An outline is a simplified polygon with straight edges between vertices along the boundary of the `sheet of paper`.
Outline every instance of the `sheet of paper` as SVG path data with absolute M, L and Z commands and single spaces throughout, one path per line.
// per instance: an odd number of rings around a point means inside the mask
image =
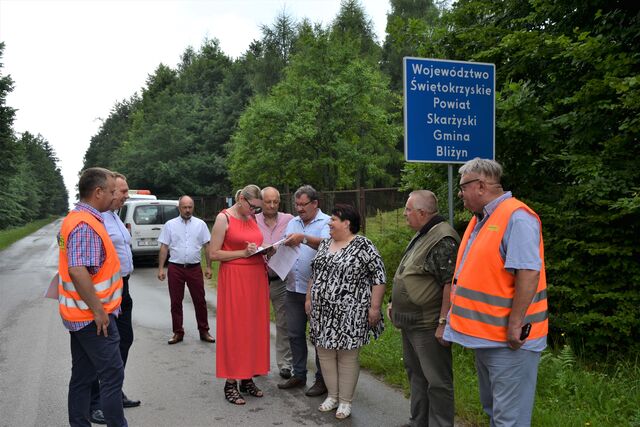
M 53 278 L 52 278 L 48 287 L 44 295 L 45 298 L 49 298 L 53 299 L 58 300 L 58 294 L 59 275 L 60 274 L 56 273 Z
M 256 254 L 258 254 L 266 251 L 272 247 L 276 247 L 282 243 L 287 239 L 285 238 L 282 239 L 270 245 L 263 247 L 258 247 Z
M 281 245 L 270 259 L 267 265 L 284 281 L 298 258 L 300 249 L 299 246 L 290 247 L 290 246 Z

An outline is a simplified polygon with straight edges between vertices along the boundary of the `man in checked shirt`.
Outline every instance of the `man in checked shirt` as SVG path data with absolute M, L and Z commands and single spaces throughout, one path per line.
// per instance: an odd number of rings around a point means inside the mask
M 120 338 L 115 319 L 119 315 L 123 286 L 118 255 L 105 228 L 101 213 L 108 210 L 115 198 L 115 177 L 111 171 L 101 168 L 88 168 L 82 174 L 78 185 L 80 201 L 64 220 L 58 237 L 59 249 L 59 310 L 65 327 L 69 330 L 71 343 L 72 370 L 68 398 L 68 410 L 69 422 L 72 427 L 78 426 L 89 427 L 91 388 L 95 379 L 99 378 L 102 408 L 107 426 L 127 426 L 122 403 L 122 387 L 124 376 L 124 369 L 119 347 Z

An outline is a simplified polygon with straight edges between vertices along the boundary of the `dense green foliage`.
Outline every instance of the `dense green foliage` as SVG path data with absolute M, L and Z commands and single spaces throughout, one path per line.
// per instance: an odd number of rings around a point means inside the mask
M 640 233 L 639 187 L 640 177 L 637 160 L 640 155 L 640 76 L 640 17 L 636 10 L 623 10 L 624 3 L 607 1 L 584 3 L 550 1 L 536 3 L 520 10 L 495 10 L 496 14 L 512 13 L 525 29 L 512 29 L 496 20 L 489 27 L 505 32 L 500 43 L 481 46 L 473 53 L 476 59 L 501 64 L 498 72 L 501 95 L 498 105 L 497 152 L 507 171 L 507 182 L 517 195 L 527 199 L 542 217 L 546 242 L 547 270 L 550 284 L 551 324 L 555 339 L 564 331 L 575 345 L 591 353 L 605 348 L 639 350 L 640 336 L 640 269 L 637 237 Z M 461 45 L 478 29 L 473 26 L 450 36 L 450 43 Z M 473 3 L 460 5 L 457 18 L 468 19 Z
M 188 47 L 176 70 L 161 64 L 149 78 L 141 95 L 116 104 L 96 135 L 85 155 L 84 167 L 104 166 L 127 174 L 131 188 L 149 188 L 162 197 L 189 193 L 203 196 L 229 194 L 232 188 L 252 182 L 261 185 L 269 184 L 292 188 L 303 183 L 310 183 L 321 189 L 349 188 L 355 186 L 391 185 L 398 181 L 402 157 L 395 146 L 401 135 L 400 99 L 388 89 L 388 80 L 379 69 L 380 49 L 376 42 L 371 23 L 356 0 L 344 0 L 340 12 L 330 27 L 324 28 L 306 21 L 298 24 L 282 12 L 271 26 L 261 26 L 262 38 L 254 41 L 240 58 L 232 61 L 220 51 L 216 40 L 206 41 L 197 53 Z
M 35 136 L 25 131 L 20 137 L 16 137 L 13 128 L 16 110 L 6 104 L 6 97 L 13 89 L 13 82 L 10 76 L 2 75 L 2 63 L 0 63 L 0 230 L 20 226 L 36 219 L 40 219 L 66 212 L 68 203 L 68 196 L 60 170 L 57 166 L 58 159 L 49 143 L 40 135 Z M 0 43 L 0 60 L 4 49 L 4 43 Z
M 415 55 L 495 63 L 497 74 L 496 156 L 506 169 L 505 187 L 530 204 L 541 216 L 545 241 L 552 339 L 556 342 L 563 331 L 578 350 L 593 358 L 605 354 L 604 349 L 639 350 L 640 265 L 637 238 L 640 233 L 639 199 L 640 171 L 638 167 L 640 123 L 640 24 L 637 5 L 619 1 L 506 1 L 460 0 L 442 16 L 439 25 L 430 32 L 398 30 L 393 36 L 413 43 Z M 434 170 L 433 166 L 411 166 L 404 182 L 409 186 L 431 185 L 422 179 Z
M 132 188 L 150 188 L 158 195 L 175 196 L 182 193 L 223 196 L 248 183 L 275 185 L 286 191 L 307 182 L 323 190 L 402 184 L 405 189 L 430 188 L 446 201 L 446 165 L 401 164 L 401 59 L 404 55 L 496 63 L 496 154 L 505 169 L 504 186 L 539 212 L 543 223 L 548 277 L 552 342 L 559 342 L 562 332 L 579 353 L 594 359 L 608 350 L 639 351 L 640 266 L 638 259 L 640 169 L 636 166 L 640 151 L 640 25 L 637 6 L 624 1 L 526 0 L 460 0 L 445 8 L 450 2 L 426 0 L 392 0 L 386 37 L 381 47 L 375 38 L 369 21 L 357 0 L 344 0 L 340 12 L 329 26 L 323 27 L 304 20 L 297 24 L 283 12 L 271 26 L 262 26 L 262 39 L 253 41 L 241 58 L 229 59 L 214 40 L 206 40 L 197 52 L 188 47 L 176 69 L 161 64 L 149 78 L 141 94 L 116 104 L 85 154 L 85 166 L 102 165 L 128 174 Z M 456 226 L 462 230 L 470 215 L 455 201 Z
M 229 168 L 232 181 L 237 188 L 247 183 L 287 185 L 293 188 L 304 183 L 311 183 L 320 189 L 337 189 L 390 184 L 395 179 L 387 171 L 388 164 L 399 163 L 399 155 L 393 146 L 401 128 L 394 124 L 392 109 L 398 102 L 388 89 L 386 78 L 370 63 L 375 56 L 369 27 L 359 17 L 347 16 L 364 25 L 355 27 L 364 31 L 355 34 L 344 30 L 338 19 L 333 29 L 327 30 L 305 23 L 300 27 L 295 53 L 291 58 L 285 78 L 272 89 L 269 95 L 256 97 L 241 117 L 238 130 L 232 139 Z

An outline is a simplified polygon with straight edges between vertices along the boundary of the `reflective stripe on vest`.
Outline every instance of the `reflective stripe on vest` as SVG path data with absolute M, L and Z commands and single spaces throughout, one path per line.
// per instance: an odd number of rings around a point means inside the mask
M 121 279 L 121 275 L 119 271 L 118 273 L 111 277 L 111 278 L 101 282 L 94 284 L 94 288 L 96 292 L 100 292 L 108 290 L 114 283 Z M 77 292 L 73 283 L 74 282 L 65 282 L 60 279 L 60 283 L 63 289 L 68 292 Z
M 539 219 L 535 213 L 523 203 L 514 198 L 502 201 L 478 232 L 461 269 L 462 254 L 463 255 L 471 234 L 477 224 L 475 215 L 468 226 L 459 249 L 456 267 L 456 278 L 453 283 L 450 325 L 453 330 L 468 335 L 489 340 L 502 342 L 506 341 L 506 334 L 515 291 L 515 276 L 504 269 L 504 261 L 500 255 L 500 246 L 511 215 L 518 209 L 523 209 Z M 527 309 L 523 322 L 532 324 L 530 339 L 546 336 L 548 328 L 548 310 L 543 241 L 540 233 L 539 251 L 542 264 L 536 293 Z
M 494 326 L 505 327 L 505 329 L 508 325 L 509 316 L 499 317 L 464 308 L 457 306 L 452 306 L 452 313 L 459 316 L 472 320 L 474 320 Z M 523 323 L 534 323 L 541 322 L 548 318 L 548 310 L 537 313 L 535 313 L 525 316 Z
M 511 298 L 506 298 L 488 294 L 483 292 L 462 287 L 458 287 L 456 290 L 456 295 L 464 297 L 468 299 L 484 303 L 495 306 L 507 308 L 511 308 L 513 299 Z M 547 290 L 543 289 L 535 294 L 532 303 L 536 303 L 547 298 Z
M 80 299 L 76 299 L 59 295 L 58 300 L 60 304 L 68 308 L 73 309 L 86 310 L 90 310 L 90 308 L 84 301 Z M 100 302 L 104 304 L 108 304 L 117 300 L 121 298 L 122 294 L 122 287 L 116 289 L 112 295 L 100 299 Z

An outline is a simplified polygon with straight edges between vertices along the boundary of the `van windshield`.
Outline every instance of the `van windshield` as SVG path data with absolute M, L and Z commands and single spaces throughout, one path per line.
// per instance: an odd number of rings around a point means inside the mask
M 164 222 L 165 223 L 169 220 L 175 218 L 179 216 L 179 210 L 177 206 L 169 205 L 164 205 L 162 206 L 163 210 Z
M 161 206 L 157 205 L 142 205 L 136 207 L 134 211 L 133 218 L 133 222 L 137 225 L 149 225 L 162 224 Z

